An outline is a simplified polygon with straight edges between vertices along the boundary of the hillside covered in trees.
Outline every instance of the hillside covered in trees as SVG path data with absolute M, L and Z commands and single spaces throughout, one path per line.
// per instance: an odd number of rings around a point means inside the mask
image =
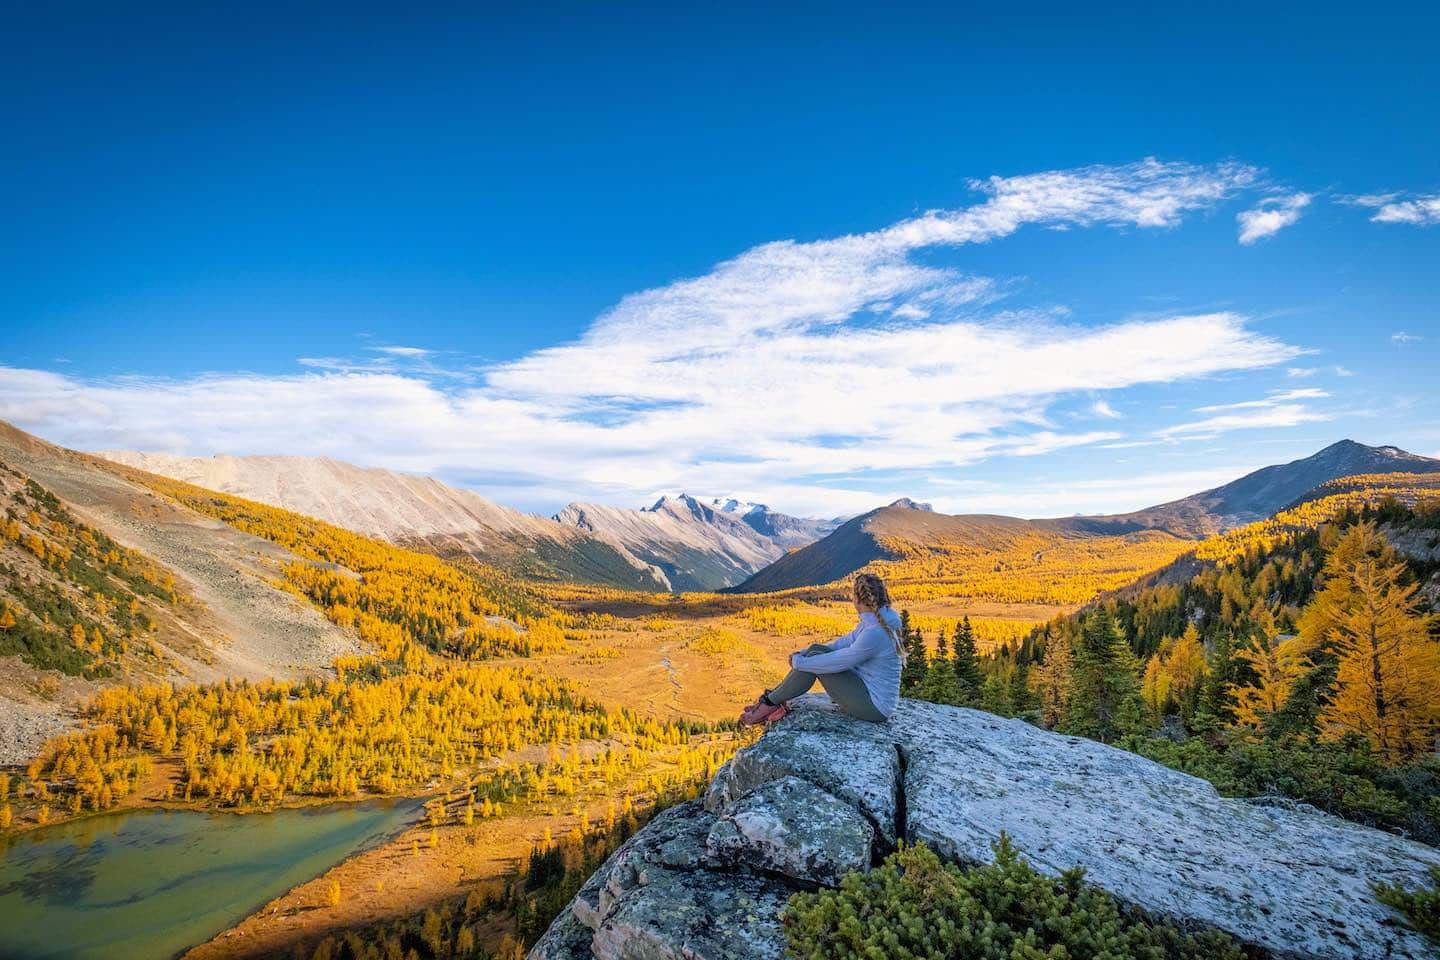
M 116 661 L 133 649 L 142 650 L 162 618 L 169 620 L 184 598 L 176 591 L 174 575 L 76 518 L 51 491 L 0 460 L 0 500 L 4 501 L 0 548 L 0 654 L 17 654 L 29 665 L 73 675 L 104 677 L 114 672 Z
M 1394 475 L 1335 480 L 1277 516 L 1204 542 L 1191 556 L 1070 616 L 1055 619 L 988 657 L 977 656 L 966 623 L 928 643 L 920 631 L 906 627 L 912 650 L 904 685 L 912 696 L 1029 718 L 1048 727 L 1120 745 L 1213 781 L 1226 793 L 1283 796 L 1306 801 L 1339 815 L 1402 831 L 1431 843 L 1440 842 L 1440 765 L 1434 750 L 1440 727 L 1440 629 L 1435 611 L 1440 594 L 1440 483 L 1432 476 Z
M 534 657 L 568 647 L 566 633 L 589 625 L 588 617 L 561 612 L 529 586 L 494 568 L 410 551 L 293 513 L 118 466 L 112 468 L 168 504 L 281 548 L 267 574 L 277 587 L 356 639 L 361 652 L 336 656 L 327 677 L 180 683 L 108 673 L 132 644 L 144 648 L 162 611 L 188 601 L 163 569 L 78 520 L 59 498 L 13 470 L 0 477 L 0 487 L 10 499 L 3 544 L 9 558 L 0 638 L 41 669 L 109 679 L 81 709 L 79 729 L 50 739 L 25 765 L 0 774 L 0 832 L 27 829 L 106 810 L 155 805 L 262 812 L 278 805 L 416 794 L 431 798 L 413 849 L 434 852 L 451 833 L 474 838 L 475 825 L 508 821 L 507 845 L 524 844 L 532 830 L 537 862 L 561 864 L 557 873 L 528 871 L 503 904 L 486 909 L 487 923 L 477 942 L 494 947 L 509 930 L 534 937 L 533 901 L 574 880 L 574 861 L 662 799 L 693 792 L 735 748 L 734 735 L 703 721 L 680 721 L 602 705 L 565 680 L 535 669 Z M 597 803 L 608 812 L 603 830 L 592 831 L 586 818 Z

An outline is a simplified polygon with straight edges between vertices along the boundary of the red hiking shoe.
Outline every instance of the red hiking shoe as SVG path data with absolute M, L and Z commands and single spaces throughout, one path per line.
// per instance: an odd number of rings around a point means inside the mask
M 788 706 L 784 704 L 778 705 L 773 705 L 764 700 L 763 696 L 743 710 L 740 715 L 739 722 L 746 726 L 774 722 L 788 713 Z

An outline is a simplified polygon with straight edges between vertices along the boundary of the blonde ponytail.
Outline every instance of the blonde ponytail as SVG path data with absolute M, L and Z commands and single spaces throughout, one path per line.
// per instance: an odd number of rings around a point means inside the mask
M 879 576 L 873 573 L 863 572 L 856 575 L 853 584 L 854 599 L 862 605 L 869 607 L 875 611 L 877 620 L 887 635 L 891 639 L 902 665 L 906 663 L 908 655 L 903 638 L 899 632 L 893 629 L 884 617 L 880 616 L 880 611 L 892 605 L 887 586 Z

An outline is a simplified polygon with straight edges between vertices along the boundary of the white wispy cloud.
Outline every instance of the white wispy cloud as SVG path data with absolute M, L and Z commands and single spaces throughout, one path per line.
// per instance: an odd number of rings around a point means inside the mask
M 79 448 L 134 448 L 180 452 L 326 454 L 397 469 L 461 476 L 500 499 L 532 504 L 579 496 L 631 503 L 661 490 L 687 489 L 765 496 L 782 509 L 810 511 L 871 488 L 845 479 L 891 470 L 949 468 L 996 456 L 1024 456 L 1120 438 L 1110 431 L 1059 433 L 1046 413 L 1057 399 L 1291 363 L 1303 350 L 1257 332 L 1238 312 L 1153 316 L 1112 323 L 1075 323 L 1063 311 L 1025 312 L 995 310 L 1005 285 L 937 264 L 934 251 L 1000 240 L 1029 225 L 1166 229 L 1255 185 L 1257 171 L 1235 164 L 1205 167 L 1148 160 L 1126 166 L 1086 168 L 975 182 L 982 199 L 966 208 L 932 211 L 874 232 L 812 242 L 779 241 L 755 247 L 697 277 L 626 296 L 577 339 L 459 377 L 449 376 L 416 347 L 381 347 L 380 367 L 311 357 L 308 371 L 289 376 L 217 374 L 185 379 L 80 379 L 49 372 L 0 368 L 0 417 Z
M 1236 216 L 1239 226 L 1238 241 L 1245 246 L 1275 234 L 1298 221 L 1304 210 L 1312 202 L 1313 194 L 1299 192 L 1294 194 L 1266 198 L 1253 208 L 1241 212 Z
M 1326 372 L 1338 377 L 1351 377 L 1355 375 L 1353 371 L 1341 365 L 1334 365 L 1327 367 L 1289 367 L 1286 371 L 1286 377 L 1293 379 L 1309 379 Z
M 1195 408 L 1195 412 L 1205 413 L 1273 407 L 1280 404 L 1309 399 L 1322 399 L 1331 396 L 1325 390 L 1317 388 L 1304 388 L 1299 389 L 1271 391 L 1267 397 L 1260 399 L 1216 405 L 1209 405 Z
M 1090 413 L 1095 416 L 1104 419 L 1118 419 L 1122 418 L 1122 414 L 1117 411 L 1105 399 L 1099 399 L 1092 403 L 1089 408 Z
M 410 346 L 396 345 L 380 346 L 369 348 L 373 351 L 401 358 L 423 358 L 429 356 L 434 352 L 428 349 Z
M 1202 418 L 1161 429 L 1155 435 L 1165 438 L 1210 437 L 1235 430 L 1289 427 L 1312 422 L 1322 422 L 1332 419 L 1331 415 L 1313 410 L 1302 401 L 1328 398 L 1330 393 L 1318 388 L 1271 391 L 1266 397 L 1253 400 L 1197 407 L 1192 412 L 1207 415 Z
M 1346 195 L 1339 195 L 1335 197 L 1336 202 L 1344 205 L 1374 208 L 1382 206 L 1396 199 L 1400 194 L 1392 193 L 1381 193 Z
M 1343 202 L 1356 206 L 1375 209 L 1370 218 L 1371 222 L 1423 226 L 1440 225 L 1440 195 L 1406 195 L 1395 193 L 1359 195 L 1344 198 Z
M 1391 342 L 1397 345 L 1404 346 L 1409 344 L 1423 341 L 1423 336 L 1411 334 L 1405 331 L 1399 331 L 1392 334 L 1390 337 Z

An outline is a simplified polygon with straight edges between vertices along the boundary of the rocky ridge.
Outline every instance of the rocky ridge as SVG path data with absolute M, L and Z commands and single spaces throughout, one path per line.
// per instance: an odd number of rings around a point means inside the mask
M 1079 862 L 1090 880 L 1128 903 L 1189 926 L 1216 926 L 1274 958 L 1433 958 L 1434 947 L 1404 927 L 1371 893 L 1371 882 L 1422 883 L 1428 865 L 1440 865 L 1440 850 L 1305 808 L 1219 797 L 1210 784 L 1125 751 L 972 710 L 905 701 L 888 724 L 871 725 L 836 713 L 823 695 L 796 700 L 796 710 L 720 770 L 701 799 L 666 810 L 622 846 L 592 877 L 529 954 L 533 960 L 777 960 L 786 953 L 780 913 L 791 893 L 835 884 L 846 871 L 868 869 L 893 849 L 897 840 L 924 841 L 943 856 L 962 862 L 985 861 L 1003 829 L 1035 867 L 1053 875 Z
M 563 578 L 648 590 L 669 588 L 659 571 L 627 552 L 564 523 L 500 505 L 467 489 L 449 486 L 433 478 L 359 466 L 322 456 L 187 456 L 112 450 L 96 454 L 116 463 L 311 516 L 366 536 L 445 555 L 463 554 L 541 579 Z
M 649 566 L 668 589 L 705 591 L 736 584 L 785 554 L 788 547 L 811 543 L 834 528 L 830 522 L 789 517 L 760 507 L 745 513 L 708 505 L 687 494 L 661 497 L 650 508 L 635 510 L 590 503 L 572 503 L 555 515 L 554 520 L 593 536 Z
M 142 555 L 173 576 L 190 603 L 172 606 L 159 618 L 171 625 L 151 636 L 162 656 L 127 659 L 120 673 L 106 680 L 88 680 L 33 668 L 15 655 L 0 657 L 0 763 L 26 763 L 45 740 L 75 725 L 82 707 L 102 686 L 114 683 L 192 682 L 207 683 L 228 679 L 301 678 L 329 675 L 333 657 L 359 652 L 358 640 L 300 599 L 273 584 L 276 569 L 303 558 L 269 542 L 159 498 L 103 460 L 60 448 L 0 421 L 0 462 L 34 480 L 61 500 L 68 511 L 81 521 Z M 0 592 L 4 591 L 7 577 L 0 577 Z M 9 578 L 22 568 L 12 564 Z
M 360 466 L 322 456 L 186 456 L 107 449 L 96 456 L 124 465 L 311 516 L 364 535 L 444 555 L 463 554 L 540 580 L 563 579 L 644 590 L 710 590 L 736 584 L 794 548 L 812 543 L 835 529 L 836 521 L 793 517 L 734 499 L 704 504 L 689 495 L 668 496 L 641 510 L 574 502 L 550 518 L 503 506 L 467 489 L 451 486 L 434 478 Z

